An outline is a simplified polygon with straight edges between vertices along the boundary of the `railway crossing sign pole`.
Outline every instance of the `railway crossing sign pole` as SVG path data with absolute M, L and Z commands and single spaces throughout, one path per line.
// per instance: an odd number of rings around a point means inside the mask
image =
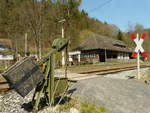
M 139 40 L 139 35 L 137 32 L 137 35 L 133 34 L 131 34 L 132 39 L 132 41 L 133 39 L 136 45 L 136 47 L 131 57 L 134 58 L 138 57 L 137 58 L 137 78 L 140 79 L 140 51 L 142 55 L 145 59 L 146 58 L 148 57 L 148 55 L 144 50 L 142 46 L 143 42 L 146 37 L 146 34 L 142 34 Z
M 136 53 L 138 53 L 137 56 L 137 78 L 140 79 L 140 56 L 139 52 L 141 51 L 137 50 L 139 51 Z M 139 34 L 137 34 L 137 40 L 139 40 Z

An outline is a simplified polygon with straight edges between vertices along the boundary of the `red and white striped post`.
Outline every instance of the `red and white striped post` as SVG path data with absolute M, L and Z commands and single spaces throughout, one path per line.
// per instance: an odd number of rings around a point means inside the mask
M 136 47 L 131 57 L 136 58 L 137 56 L 137 78 L 140 79 L 140 51 L 142 55 L 145 59 L 146 57 L 147 59 L 148 55 L 144 50 L 142 46 L 143 42 L 147 35 L 146 34 L 142 34 L 142 35 L 139 40 L 139 34 L 137 34 L 137 37 L 135 34 L 131 34 L 132 40 L 134 40 L 135 44 L 136 42 Z

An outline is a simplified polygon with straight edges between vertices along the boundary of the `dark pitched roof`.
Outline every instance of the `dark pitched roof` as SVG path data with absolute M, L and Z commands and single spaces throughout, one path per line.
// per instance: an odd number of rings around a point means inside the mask
M 131 52 L 131 49 L 128 47 L 127 46 L 125 43 L 119 40 L 118 40 L 108 37 L 100 35 L 99 35 L 93 34 L 95 35 L 92 35 L 88 37 L 75 49 L 73 50 L 87 50 L 100 49 L 104 49 L 116 51 L 129 52 Z

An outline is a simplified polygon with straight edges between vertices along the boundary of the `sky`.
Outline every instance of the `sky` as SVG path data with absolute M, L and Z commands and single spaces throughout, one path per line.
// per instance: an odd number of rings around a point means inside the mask
M 114 24 L 118 26 L 122 31 L 127 31 L 129 25 L 133 25 L 137 24 L 137 23 L 142 25 L 146 28 L 150 28 L 150 0 L 83 0 L 81 5 L 80 8 L 81 9 L 83 9 L 87 12 L 90 17 L 95 18 L 103 22 L 105 22 L 105 21 L 109 24 Z

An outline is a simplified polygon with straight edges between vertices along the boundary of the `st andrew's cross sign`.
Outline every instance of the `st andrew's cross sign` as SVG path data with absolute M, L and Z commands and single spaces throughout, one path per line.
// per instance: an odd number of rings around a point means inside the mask
M 133 52 L 131 57 L 134 58 L 136 58 L 138 54 L 138 52 L 142 52 L 141 53 L 144 58 L 147 58 L 148 56 L 148 55 L 144 50 L 142 46 L 142 45 L 144 41 L 144 39 L 148 36 L 146 34 L 142 34 L 139 40 L 138 36 L 134 35 L 136 34 L 131 34 L 132 40 L 134 40 L 135 44 L 136 44 L 136 48 L 135 48 L 134 52 Z
M 142 46 L 143 43 L 145 38 L 146 38 L 147 35 L 145 34 L 143 34 L 140 36 L 140 40 L 139 38 L 139 34 L 137 34 L 137 37 L 135 34 L 131 34 L 132 40 L 134 40 L 135 44 L 136 44 L 136 48 L 135 48 L 134 52 L 133 52 L 131 57 L 136 58 L 137 56 L 137 78 L 140 79 L 140 58 L 139 54 L 141 51 L 141 53 L 144 58 L 147 58 L 148 56 L 148 55 L 144 50 Z

